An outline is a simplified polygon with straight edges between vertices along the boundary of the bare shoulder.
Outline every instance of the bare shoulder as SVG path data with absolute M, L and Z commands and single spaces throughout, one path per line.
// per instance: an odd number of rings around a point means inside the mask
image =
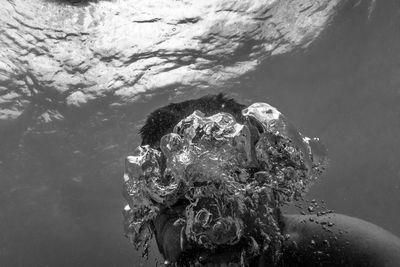
M 284 244 L 283 266 L 400 266 L 400 239 L 391 233 L 378 226 L 360 219 L 339 214 L 327 214 L 322 216 L 310 215 L 284 215 L 282 219 L 283 228 L 283 232 L 287 237 Z

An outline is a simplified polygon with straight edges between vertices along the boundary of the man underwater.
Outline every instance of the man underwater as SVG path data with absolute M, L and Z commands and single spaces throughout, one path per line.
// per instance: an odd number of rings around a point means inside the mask
M 245 243 L 240 240 L 233 241 L 227 246 L 229 231 L 224 232 L 222 245 L 208 249 L 193 243 L 193 237 L 189 238 L 190 232 L 185 232 L 186 224 L 176 223 L 188 211 L 186 202 L 179 201 L 170 205 L 164 205 L 151 220 L 150 227 L 155 235 L 159 250 L 164 257 L 171 265 L 184 266 L 239 266 L 243 265 L 254 266 L 400 266 L 400 239 L 379 227 L 359 219 L 332 213 L 321 215 L 291 215 L 283 214 L 277 206 L 270 212 L 280 237 L 275 240 L 273 231 L 267 233 L 272 242 L 260 249 L 261 241 L 250 238 Z M 163 137 L 177 130 L 177 124 L 197 110 L 203 113 L 198 118 L 226 113 L 234 117 L 238 122 L 242 122 L 245 106 L 220 94 L 168 105 L 158 109 L 151 113 L 141 131 L 142 139 L 142 145 L 157 149 L 163 148 Z M 206 173 L 213 168 L 212 164 L 200 172 Z M 243 251 L 252 256 L 243 260 Z M 279 195 L 272 194 L 272 203 Z M 291 134 L 292 140 L 299 137 L 295 134 Z M 276 114 L 272 111 L 268 116 L 272 117 Z M 306 164 L 298 168 L 303 169 L 307 168 Z M 255 228 L 260 226 L 254 221 Z M 208 244 L 206 239 L 202 244 Z M 250 245 L 253 239 L 255 245 Z M 248 225 L 254 223 L 249 220 Z M 263 126 L 255 125 L 255 128 Z

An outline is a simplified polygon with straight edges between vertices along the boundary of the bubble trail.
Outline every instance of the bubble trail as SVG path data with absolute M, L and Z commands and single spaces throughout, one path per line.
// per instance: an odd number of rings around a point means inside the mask
M 278 252 L 283 238 L 280 233 L 277 221 L 277 213 L 280 206 L 302 196 L 324 169 L 326 161 L 326 154 L 321 153 L 323 145 L 318 144 L 318 153 L 313 153 L 313 148 L 320 139 L 305 137 L 295 129 L 277 109 L 265 103 L 256 103 L 241 111 L 246 120 L 243 124 L 237 123 L 233 116 L 223 112 L 207 117 L 201 111 L 196 111 L 179 122 L 174 128 L 173 132 L 161 137 L 159 150 L 144 146 L 139 146 L 132 156 L 127 157 L 124 178 L 124 196 L 128 204 L 124 209 L 125 233 L 137 249 L 141 247 L 148 250 L 148 242 L 152 236 L 150 223 L 165 207 L 174 208 L 177 203 L 187 203 L 176 223 L 183 226 L 184 235 L 192 245 L 211 250 L 224 246 L 244 244 L 242 253 L 245 259 L 271 250 L 276 252 L 274 257 L 279 258 Z

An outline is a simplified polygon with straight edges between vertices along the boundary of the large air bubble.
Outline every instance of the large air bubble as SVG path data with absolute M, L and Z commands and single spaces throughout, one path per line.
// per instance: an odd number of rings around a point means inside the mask
M 147 146 L 139 147 L 135 155 L 127 158 L 126 165 L 124 195 L 128 203 L 125 215 L 126 233 L 136 245 L 147 242 L 149 223 L 165 206 L 173 209 L 176 203 L 186 203 L 186 207 L 178 220 L 182 225 L 186 237 L 192 245 L 207 249 L 215 249 L 221 246 L 237 245 L 240 241 L 244 246 L 243 250 L 248 257 L 273 249 L 277 256 L 282 239 L 277 220 L 277 211 L 280 206 L 300 197 L 307 190 L 323 169 L 326 159 L 323 147 L 319 140 L 303 137 L 285 118 L 278 110 L 265 103 L 256 103 L 242 111 L 247 120 L 245 124 L 237 123 L 234 117 L 227 113 L 220 113 L 207 117 L 202 112 L 197 111 L 180 121 L 175 127 L 173 132 L 162 137 L 160 143 L 160 151 Z M 318 155 L 313 154 L 314 148 L 318 148 Z

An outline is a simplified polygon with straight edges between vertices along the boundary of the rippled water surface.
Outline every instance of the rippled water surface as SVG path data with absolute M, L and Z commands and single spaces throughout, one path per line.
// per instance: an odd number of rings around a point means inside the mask
M 306 135 L 320 137 L 329 149 L 330 166 L 323 178 L 312 188 L 307 197 L 326 201 L 328 207 L 336 212 L 361 218 L 379 225 L 400 236 L 400 216 L 398 210 L 400 198 L 400 5 L 395 1 L 381 1 L 377 2 L 375 9 L 367 20 L 365 13 L 350 7 L 343 10 L 316 42 L 306 49 L 269 58 L 256 70 L 223 91 L 244 104 L 260 101 L 266 102 L 278 108 Z M 139 262 L 145 266 L 154 266 L 157 253 L 155 245 L 148 261 L 142 260 L 123 235 L 121 212 L 124 204 L 121 194 L 123 166 L 123 159 L 140 142 L 137 132 L 147 114 L 156 108 L 168 103 L 167 96 L 156 95 L 146 103 L 138 103 L 122 109 L 117 113 L 99 104 L 101 113 L 75 112 L 59 133 L 54 134 L 51 130 L 39 133 L 17 126 L 7 129 L 1 141 L 0 176 L 0 266 L 139 266 Z M 190 99 L 191 95 L 184 95 L 172 101 Z M 101 117 L 101 124 L 92 122 L 95 116 Z

